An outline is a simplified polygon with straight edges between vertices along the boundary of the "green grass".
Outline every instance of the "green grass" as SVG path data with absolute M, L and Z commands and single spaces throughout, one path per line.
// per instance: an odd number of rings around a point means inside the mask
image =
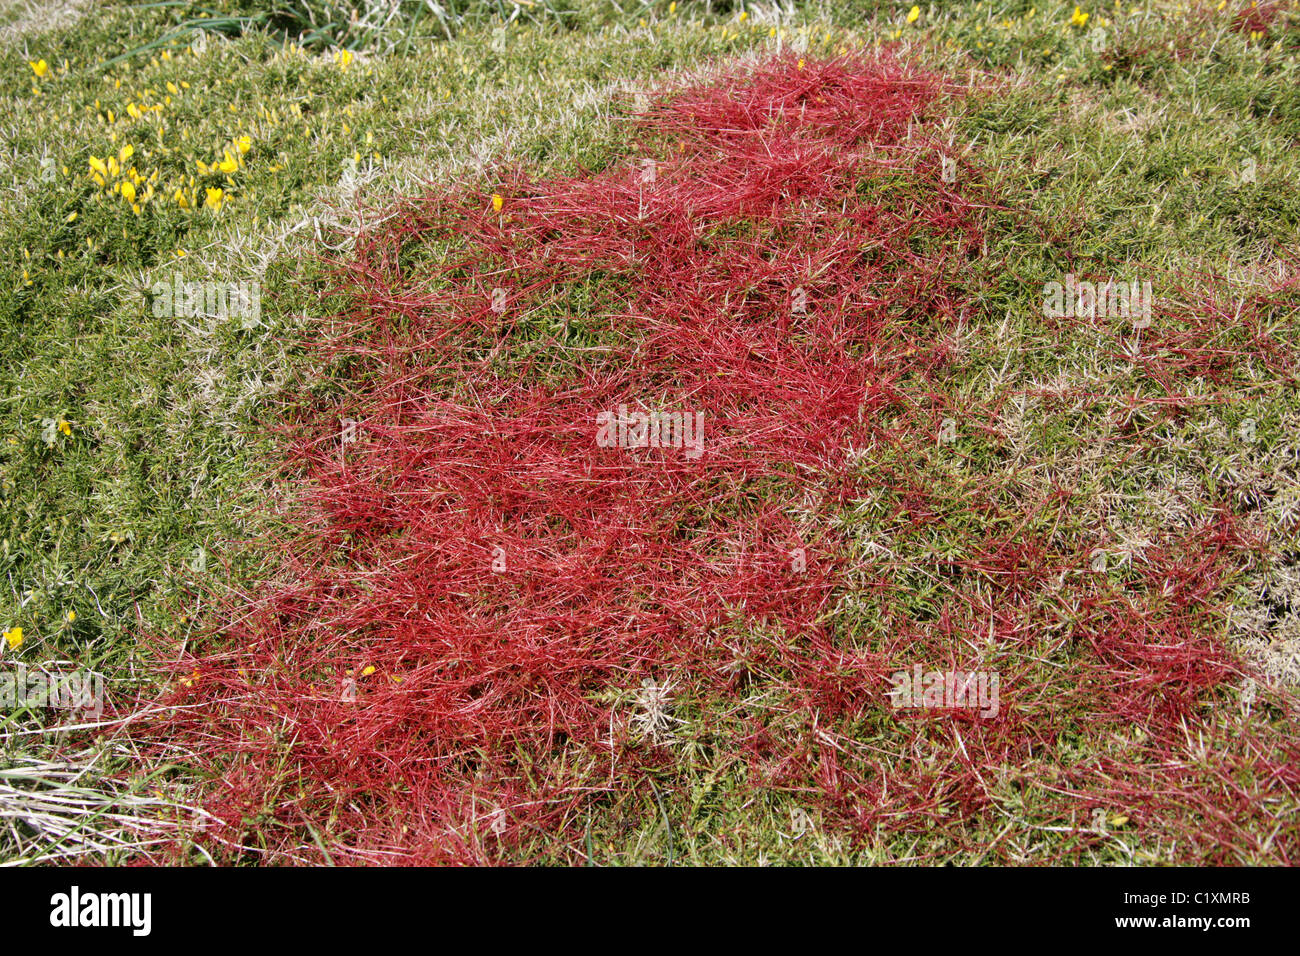
M 630 93 L 738 54 L 804 43 L 812 56 L 884 44 L 958 78 L 985 70 L 981 91 L 959 101 L 950 132 L 954 149 L 991 172 L 990 195 L 1009 209 L 989 253 L 1013 263 L 1017 282 L 1000 283 L 970 319 L 957 391 L 975 401 L 1041 387 L 1127 394 L 1151 387 L 1108 357 L 1114 341 L 1076 329 L 1065 340 L 1041 318 L 1041 283 L 1069 269 L 1200 275 L 1238 295 L 1262 291 L 1300 239 L 1300 79 L 1297 19 L 1262 43 L 1242 34 L 1211 4 L 1090 5 L 1087 26 L 1070 26 L 1071 3 L 959 2 L 924 7 L 915 25 L 903 22 L 909 4 L 809 3 L 780 23 L 736 4 L 572 2 L 562 12 L 503 25 L 478 5 L 457 25 L 405 21 L 383 36 L 335 35 L 358 52 L 349 63 L 316 34 L 305 49 L 284 42 L 285 23 L 254 22 L 232 37 L 212 32 L 198 53 L 179 38 L 132 53 L 174 32 L 190 13 L 175 5 L 95 5 L 55 32 L 8 33 L 0 50 L 0 241 L 8 252 L 0 271 L 0 627 L 23 627 L 22 660 L 72 660 L 111 675 L 118 694 L 150 680 L 137 668 L 143 636 L 181 643 L 205 621 L 216 600 L 273 574 L 268 556 L 241 543 L 266 530 L 276 486 L 263 474 L 281 409 L 293 392 L 301 360 L 287 343 L 320 315 L 311 256 L 337 243 L 355 217 L 356 194 L 375 205 L 437 179 L 477 176 L 490 187 L 494 162 L 516 162 L 540 172 L 598 168 L 620 158 Z M 1300 546 L 1290 509 L 1300 509 L 1294 450 L 1300 398 L 1259 369 L 1228 383 L 1232 413 L 1208 405 L 1169 425 L 1159 453 L 1137 463 L 1107 461 L 1105 426 L 1075 403 L 1031 400 L 1018 409 L 1025 445 L 1052 463 L 1028 483 L 1069 479 L 1078 490 L 1056 519 L 1077 530 L 1106 523 L 1136 537 L 1266 482 L 1277 489 L 1261 513 L 1279 556 Z M 863 850 L 804 814 L 796 793 L 743 803 L 740 769 L 697 740 L 681 748 L 676 787 L 627 794 L 578 822 L 596 863 L 879 862 L 929 855 L 976 863 L 983 853 L 952 853 L 957 834 L 937 830 Z M 187 281 L 263 281 L 260 324 L 155 318 L 146 290 L 177 272 Z M 1029 861 L 1066 837 L 1034 830 L 1034 792 L 1007 786 L 1006 818 L 962 841 L 977 845 L 999 834 Z M 144 184 L 156 174 L 154 196 L 139 212 L 89 179 L 90 163 L 130 146 Z M 1244 575 L 1238 597 L 1246 621 L 1267 594 L 1283 593 L 1290 565 Z M 0 737 L 0 767 L 50 750 L 53 734 Z M 970 472 L 1010 484 L 1015 461 L 972 443 Z M 888 508 L 867 503 L 843 519 L 863 540 L 878 540 Z M 917 561 L 916 601 L 925 603 L 925 564 L 945 540 L 895 542 Z M 0 859 L 22 857 L 42 838 L 32 830 L 0 831 Z M 1099 860 L 1158 861 L 1159 849 L 1117 840 Z M 201 172 L 243 135 L 252 143 L 235 173 Z M 173 192 L 222 188 L 222 208 L 181 209 Z M 852 603 L 843 627 L 869 634 L 872 608 Z M 39 729 L 40 714 L 8 716 L 6 731 Z M 1295 299 L 1274 316 L 1281 327 L 1300 333 Z M 935 457 L 933 479 L 961 487 L 950 462 Z M 1245 446 L 1234 437 L 1246 417 L 1257 421 L 1257 441 Z M 556 860 L 556 850 L 541 840 L 521 860 Z M 962 497 L 954 490 L 951 537 L 961 539 Z M 216 22 L 224 26 L 252 5 L 225 4 Z M 1031 218 L 1052 224 L 1050 241 L 1023 225 Z M 27 64 L 41 58 L 50 68 L 40 79 Z M 780 700 L 757 702 L 780 719 Z

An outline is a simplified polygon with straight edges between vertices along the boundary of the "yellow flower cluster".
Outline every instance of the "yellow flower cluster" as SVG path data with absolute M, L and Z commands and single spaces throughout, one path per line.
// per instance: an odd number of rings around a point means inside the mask
M 233 185 L 230 177 L 244 166 L 244 157 L 251 149 L 252 143 L 251 136 L 243 135 L 236 138 L 224 149 L 220 159 L 210 164 L 200 160 L 196 163 L 200 176 L 222 175 L 226 178 L 222 181 L 227 185 Z M 219 185 L 206 185 L 204 189 L 203 205 L 214 212 L 219 211 L 226 200 L 226 189 Z M 182 190 L 178 189 L 173 197 L 181 208 L 193 208 L 197 203 L 197 194 L 192 192 L 188 197 Z
M 236 182 L 232 178 L 244 165 L 243 157 L 252 150 L 252 136 L 238 135 L 222 147 L 211 162 L 193 159 L 193 152 L 187 155 L 185 165 L 193 160 L 193 171 L 182 170 L 178 176 L 161 180 L 158 169 L 148 174 L 127 162 L 137 149 L 128 143 L 116 156 L 90 157 L 88 175 L 104 192 L 96 198 L 120 196 L 138 216 L 151 201 L 156 205 L 166 199 L 182 210 L 207 209 L 217 213 L 228 200 Z M 190 82 L 177 78 L 173 80 L 157 81 L 127 94 L 130 98 L 121 113 L 95 99 L 93 110 L 108 128 L 109 142 L 115 147 L 119 141 L 118 124 L 145 122 L 154 128 L 153 135 L 145 134 L 145 144 L 156 136 L 155 150 L 144 149 L 145 156 L 155 156 L 164 164 L 181 150 L 167 142 L 168 122 L 163 112 L 190 89 Z M 168 50 L 149 61 L 150 68 L 174 59 Z M 123 79 L 104 77 L 117 90 L 123 90 Z M 189 136 L 190 130 L 181 127 L 179 133 L 182 144 Z
M 160 96 L 160 91 L 147 87 L 137 93 L 140 102 L 128 101 L 122 114 L 110 108 L 103 108 L 99 100 L 95 100 L 94 107 L 101 121 L 111 127 L 127 118 L 133 121 L 147 119 L 156 122 L 160 128 L 165 124 L 161 115 L 166 107 L 172 104 L 174 96 L 179 96 L 182 89 L 189 89 L 189 83 L 182 80 L 179 86 L 169 80 L 165 85 L 166 93 Z M 114 80 L 114 90 L 121 89 L 121 79 Z
M 134 145 L 126 144 L 114 155 L 101 158 L 93 155 L 88 158 L 88 177 L 109 195 L 120 196 L 138 216 L 155 195 L 160 173 L 156 170 L 146 176 L 130 161 L 136 153 Z M 200 160 L 195 164 L 200 177 L 223 176 L 225 185 L 233 185 L 228 178 L 244 166 L 243 158 L 252 148 L 251 136 L 241 134 L 223 148 L 222 157 L 209 164 Z M 191 175 L 172 191 L 172 200 L 182 209 L 198 208 L 200 183 Z M 225 201 L 226 189 L 217 184 L 206 184 L 202 187 L 204 199 L 201 205 L 218 212 Z
M 127 165 L 136 152 L 132 144 L 125 144 L 115 156 L 111 155 L 104 159 L 91 155 L 88 160 L 89 170 L 88 177 L 99 187 L 105 190 L 108 194 L 120 196 L 131 208 L 136 215 L 140 215 L 143 207 L 153 198 L 159 174 L 157 170 L 148 176 L 141 174 L 135 165 Z

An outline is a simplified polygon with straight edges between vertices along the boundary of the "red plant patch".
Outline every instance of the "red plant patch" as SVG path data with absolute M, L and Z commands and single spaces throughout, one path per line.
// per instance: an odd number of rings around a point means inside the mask
M 1220 782 L 1245 768 L 1292 788 L 1298 772 L 1239 732 L 1234 751 L 1206 769 L 1170 762 L 1177 733 L 1236 666 L 1206 633 L 1203 615 L 1248 550 L 1228 515 L 1158 545 L 1129 586 L 1097 584 L 1087 542 L 1055 535 L 1051 515 L 1068 505 L 1068 489 L 1051 489 L 1026 513 L 997 482 L 954 471 L 952 488 L 933 484 L 940 453 L 958 469 L 969 440 L 1001 448 L 995 409 L 972 409 L 948 389 L 953 330 L 973 314 L 986 203 L 964 196 L 923 131 L 939 106 L 941 83 L 887 62 L 781 60 L 667 96 L 642 117 L 633 157 L 602 172 L 537 180 L 512 172 L 491 193 L 439 192 L 406 206 L 359 242 L 334 294 L 348 303 L 313 347 L 342 388 L 298 411 L 288 466 L 300 479 L 296 534 L 281 543 L 286 571 L 199 652 L 175 663 L 185 680 L 164 720 L 136 733 L 195 751 L 220 779 L 210 801 L 225 840 L 296 860 L 316 858 L 310 833 L 338 858 L 405 862 L 496 860 L 533 841 L 563 841 L 581 859 L 580 819 L 614 795 L 659 780 L 670 790 L 683 739 L 755 788 L 788 790 L 865 840 L 868 835 L 994 820 L 1015 776 L 1045 760 L 1046 826 L 1121 804 L 1157 828 L 1170 766 L 1190 794 L 1198 772 Z M 895 711 L 887 694 L 899 669 L 976 669 L 997 669 L 1004 695 L 996 714 Z M 1069 765 L 1058 758 L 1064 737 L 1105 740 L 1140 723 L 1146 736 L 1112 760 Z M 892 545 L 871 550 L 845 532 L 841 516 L 869 497 L 886 510 Z M 1252 839 L 1240 819 L 1215 829 L 1228 841 Z M 1054 631 L 1059 602 L 1071 604 L 1072 633 Z M 965 438 L 940 447 L 951 417 Z
M 1267 38 L 1274 23 L 1282 12 L 1278 0 L 1242 0 L 1233 18 L 1234 25 L 1238 31 Z

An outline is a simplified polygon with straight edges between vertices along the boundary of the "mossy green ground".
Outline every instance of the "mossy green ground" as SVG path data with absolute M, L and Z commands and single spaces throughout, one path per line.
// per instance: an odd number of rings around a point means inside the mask
M 1251 36 L 1211 3 L 1086 4 L 1087 24 L 1070 23 L 1074 5 L 1021 1 L 923 5 L 911 24 L 906 3 L 811 3 L 777 17 L 772 6 L 587 2 L 562 18 L 519 25 L 477 21 L 448 38 L 430 22 L 389 51 L 305 50 L 257 29 L 233 39 L 211 34 L 197 51 L 182 38 L 106 66 L 108 61 L 166 35 L 184 15 L 177 7 L 88 5 L 45 32 L 37 19 L 7 11 L 0 55 L 0 245 L 0 626 L 24 637 L 4 660 L 69 661 L 107 673 L 117 688 L 151 680 L 138 666 L 141 634 L 181 637 L 210 623 L 208 594 L 255 587 L 274 556 L 241 544 L 267 531 L 277 413 L 296 383 L 298 357 L 283 344 L 313 321 L 303 282 L 358 209 L 503 160 L 539 171 L 598 168 L 622 156 L 621 118 L 634 107 L 634 93 L 738 55 L 796 45 L 814 57 L 883 46 L 957 78 L 976 76 L 979 92 L 953 100 L 952 143 L 992 175 L 999 202 L 1061 226 L 1079 260 L 1109 270 L 1196 273 L 1239 296 L 1263 291 L 1294 265 L 1300 230 L 1300 27 L 1286 7 L 1266 37 Z M 1300 406 L 1295 391 L 1261 373 L 1232 383 L 1233 402 L 1194 416 L 1139 468 L 1109 461 L 1097 423 L 1061 406 L 1019 408 L 1036 456 L 1082 470 L 1093 499 L 1075 497 L 1069 520 L 1085 525 L 1105 514 L 1135 536 L 1279 474 L 1265 510 L 1277 554 L 1296 548 L 1300 493 L 1293 456 Z M 587 853 L 598 862 L 866 862 L 928 857 L 978 862 L 942 832 L 863 853 L 801 813 L 792 795 L 744 805 L 721 775 L 685 747 L 679 757 L 694 789 L 628 796 L 585 825 Z M 967 331 L 970 355 L 957 390 L 978 399 L 1009 386 L 1121 390 L 1126 383 L 1106 366 L 1109 343 L 1079 332 L 1062 342 L 1041 320 L 1041 284 L 1063 272 L 1063 259 L 1034 232 L 1004 228 L 994 251 L 1015 263 L 1021 291 L 983 300 Z M 258 324 L 154 317 L 147 289 L 178 274 L 186 281 L 264 282 Z M 38 734 L 44 711 L 6 714 L 0 767 L 49 752 L 55 736 Z M 1032 828 L 1032 795 L 1019 795 L 1006 820 L 1025 824 L 998 836 L 1031 862 L 1071 838 Z M 136 170 L 135 201 L 93 181 L 91 159 L 119 158 Z M 39 856 L 44 834 L 18 823 L 0 831 L 0 859 Z M 1120 836 L 1090 860 L 1157 862 L 1160 849 Z M 1239 582 L 1244 618 L 1270 586 L 1263 578 Z M 1257 423 L 1255 445 L 1235 439 L 1245 419 Z M 556 859 L 542 840 L 520 862 Z M 844 521 L 865 526 L 873 520 L 866 505 Z M 127 767 L 128 755 L 111 753 L 102 768 Z M 1275 321 L 1298 332 L 1294 307 Z M 1274 660 L 1280 679 L 1295 679 L 1294 667 Z

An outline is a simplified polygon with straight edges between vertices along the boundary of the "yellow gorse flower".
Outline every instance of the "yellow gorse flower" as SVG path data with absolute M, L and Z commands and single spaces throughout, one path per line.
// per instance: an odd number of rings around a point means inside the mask
M 239 136 L 235 141 L 235 144 L 240 154 L 247 154 L 251 148 L 251 137 L 247 135 Z
M 920 11 L 919 6 L 914 5 L 908 12 L 906 19 L 909 24 L 914 23 L 919 19 L 921 11 Z
M 64 419 L 60 419 L 57 424 L 58 431 L 66 436 L 70 436 L 72 431 L 70 422 Z
M 1070 19 L 1070 23 L 1076 26 L 1083 27 L 1087 22 L 1089 18 L 1089 14 L 1082 11 L 1080 7 L 1076 6 Z
M 238 163 L 231 154 L 229 150 L 225 150 L 223 158 L 215 167 L 221 171 L 228 174 L 238 171 Z
M 500 212 L 503 207 L 504 199 L 500 194 L 493 194 L 492 199 L 492 206 L 495 211 Z
M 130 203 L 134 203 L 136 196 L 135 188 L 130 181 L 123 181 L 121 185 L 121 195 Z
M 219 211 L 223 203 L 224 191 L 218 187 L 208 187 L 206 190 L 205 206 L 215 211 Z
M 29 65 L 37 78 L 43 78 L 47 75 L 49 68 L 48 63 L 43 59 L 36 61 L 29 61 Z
M 23 630 L 19 625 L 3 631 L 3 639 L 7 642 L 9 649 L 15 651 L 20 648 L 24 641 Z

